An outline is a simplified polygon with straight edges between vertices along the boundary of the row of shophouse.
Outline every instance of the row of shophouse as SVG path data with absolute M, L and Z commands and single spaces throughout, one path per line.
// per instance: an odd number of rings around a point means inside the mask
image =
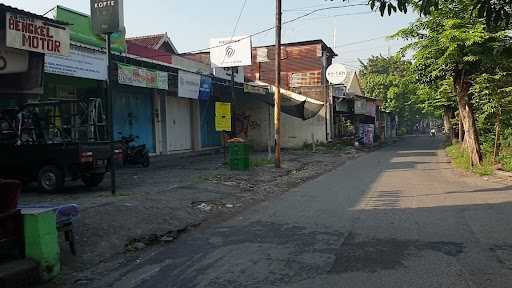
M 209 61 L 209 53 L 180 54 L 167 34 L 128 38 L 123 33 L 113 34 L 112 97 L 113 103 L 108 103 L 106 84 L 108 72 L 104 38 L 92 32 L 90 16 L 59 6 L 52 11 L 53 17 L 47 18 L 0 4 L 0 56 L 9 54 L 27 67 L 18 71 L 2 71 L 0 64 L 0 110 L 32 101 L 71 100 L 87 102 L 97 98 L 104 108 L 113 107 L 113 128 L 114 137 L 133 135 L 138 136 L 137 142 L 147 145 L 152 154 L 166 154 L 204 150 L 222 146 L 224 135 L 215 129 L 215 102 L 230 102 L 234 113 L 236 135 L 247 140 L 257 149 L 266 149 L 273 145 L 273 120 L 274 46 L 253 47 L 253 65 L 234 69 L 212 68 Z M 393 114 L 381 110 L 382 103 L 377 99 L 365 97 L 357 73 L 349 73 L 343 85 L 330 86 L 325 78 L 326 70 L 337 54 L 321 40 L 287 43 L 282 46 L 283 68 L 281 75 L 283 102 L 282 134 L 283 148 L 294 148 L 313 142 L 327 142 L 337 140 L 357 141 L 361 144 L 371 144 L 396 135 L 397 119 Z M 60 55 L 7 48 L 5 44 L 6 18 L 14 15 L 40 20 L 44 23 L 69 30 L 69 51 Z M 235 73 L 234 93 L 232 94 L 231 73 Z M 73 111 L 59 111 L 59 113 L 73 113 Z

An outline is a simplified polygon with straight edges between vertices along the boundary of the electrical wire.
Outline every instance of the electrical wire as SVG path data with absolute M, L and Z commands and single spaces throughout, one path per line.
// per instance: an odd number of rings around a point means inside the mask
M 242 16 L 246 6 L 247 2 L 247 0 L 244 0 L 243 4 L 237 19 L 232 33 L 231 39 L 233 38 L 235 34 L 237 29 Z
M 383 39 L 389 36 L 385 35 L 385 36 L 381 36 L 358 41 L 346 43 L 344 44 L 337 44 L 337 49 L 343 47 L 351 46 L 361 44 L 378 40 Z
M 345 16 L 363 15 L 367 15 L 375 13 L 372 11 L 367 11 L 365 12 L 359 12 L 342 14 L 328 15 L 323 16 L 319 17 L 309 18 L 305 20 L 318 20 L 335 18 Z
M 321 4 L 306 6 L 302 7 L 298 7 L 289 9 L 284 9 L 283 12 L 292 12 L 296 11 L 303 12 L 308 10 L 312 8 L 316 8 L 321 7 L 328 5 L 332 5 L 329 3 L 325 3 L 327 4 Z M 360 2 L 360 4 L 368 5 L 368 3 L 366 2 Z
M 295 22 L 299 20 L 307 17 L 318 12 L 329 10 L 346 8 L 353 7 L 363 6 L 367 6 L 368 4 L 359 3 L 361 4 L 352 4 L 337 6 L 326 7 L 313 10 L 300 16 L 291 19 L 283 22 L 283 26 L 284 25 Z M 242 41 L 249 38 L 256 36 L 275 29 L 275 26 L 273 26 L 268 28 L 251 34 L 231 42 L 230 44 Z M 224 45 L 219 45 L 207 48 L 200 49 L 188 51 L 181 54 L 191 54 L 208 51 L 208 50 L 225 46 L 228 44 L 222 44 Z

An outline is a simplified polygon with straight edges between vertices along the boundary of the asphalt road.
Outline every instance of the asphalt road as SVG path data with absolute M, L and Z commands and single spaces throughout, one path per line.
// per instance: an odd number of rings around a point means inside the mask
M 453 170 L 440 147 L 441 141 L 426 137 L 410 137 L 397 144 L 359 158 L 330 173 L 293 190 L 276 199 L 261 204 L 224 223 L 187 234 L 171 245 L 154 251 L 130 265 L 124 265 L 96 283 L 96 287 L 149 287 L 379 287 L 429 287 L 512 287 L 512 187 L 466 176 Z

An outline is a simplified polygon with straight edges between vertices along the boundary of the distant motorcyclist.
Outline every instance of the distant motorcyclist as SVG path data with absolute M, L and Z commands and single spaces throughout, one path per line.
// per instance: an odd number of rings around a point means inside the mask
M 437 132 L 436 129 L 431 129 L 430 132 L 430 136 L 432 137 L 436 137 Z

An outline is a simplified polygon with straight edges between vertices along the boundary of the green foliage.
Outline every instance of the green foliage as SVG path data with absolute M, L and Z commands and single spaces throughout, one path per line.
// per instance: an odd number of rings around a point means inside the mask
M 411 61 L 405 60 L 399 55 L 389 57 L 379 56 L 374 56 L 369 59 L 367 63 L 362 63 L 362 68 L 360 72 L 363 88 L 367 96 L 378 98 L 383 100 L 383 109 L 397 114 L 400 120 L 401 127 L 407 130 L 411 130 L 419 120 L 425 118 L 425 113 L 419 107 L 416 97 L 419 86 L 413 73 L 411 68 L 413 65 Z
M 512 149 L 508 148 L 501 152 L 503 153 L 498 157 L 498 161 L 502 164 L 504 170 L 508 172 L 512 172 Z
M 509 37 L 505 32 L 492 33 L 487 29 L 483 20 L 470 17 L 461 17 L 461 15 L 468 15 L 469 8 L 465 1 L 453 1 L 448 4 L 444 2 L 440 9 L 435 11 L 428 17 L 420 18 L 408 27 L 401 30 L 392 37 L 414 41 L 406 46 L 400 52 L 405 53 L 414 50 L 414 63 L 413 67 L 424 84 L 431 84 L 454 76 L 458 73 L 462 73 L 464 78 L 469 78 L 480 73 L 494 68 L 498 59 L 499 50 Z
M 460 169 L 477 174 L 477 175 L 484 176 L 492 175 L 494 171 L 494 167 L 491 158 L 493 157 L 486 157 L 484 162 L 479 166 L 472 166 L 469 155 L 461 146 L 460 144 L 456 144 L 458 145 L 453 145 L 446 148 L 446 152 L 451 159 L 454 166 Z
M 466 2 L 468 6 L 467 15 L 474 16 L 477 18 L 485 19 L 485 22 L 488 27 L 494 29 L 503 29 L 510 26 L 512 17 L 512 1 L 508 0 L 468 0 Z M 409 11 L 408 7 L 411 6 L 421 15 L 430 15 L 447 3 L 449 4 L 453 0 L 368 0 L 369 5 L 372 10 L 378 10 L 383 17 L 385 14 L 390 15 L 397 12 L 407 13 Z M 350 0 L 342 0 L 346 2 Z

